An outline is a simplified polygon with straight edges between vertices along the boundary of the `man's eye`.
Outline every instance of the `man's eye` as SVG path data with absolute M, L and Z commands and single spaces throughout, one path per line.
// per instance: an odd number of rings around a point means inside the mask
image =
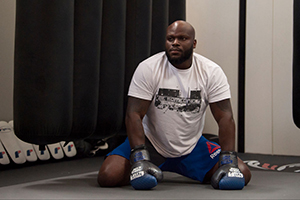
M 188 38 L 185 37 L 181 37 L 180 40 L 184 41 Z
M 174 41 L 174 38 L 167 38 L 167 40 L 171 42 Z

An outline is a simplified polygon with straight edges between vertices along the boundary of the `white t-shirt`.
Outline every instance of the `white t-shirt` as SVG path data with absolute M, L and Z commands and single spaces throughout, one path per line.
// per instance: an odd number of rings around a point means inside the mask
M 132 78 L 128 94 L 129 96 L 152 101 L 150 106 L 143 120 L 143 125 L 145 134 L 159 153 L 165 157 L 179 157 L 187 154 L 191 152 L 197 143 L 202 134 L 204 124 L 206 109 L 209 104 L 215 102 L 230 98 L 230 91 L 226 76 L 222 70 L 217 64 L 206 58 L 194 52 L 192 66 L 188 69 L 178 69 L 169 62 L 164 52 L 160 52 L 145 60 L 139 64 Z

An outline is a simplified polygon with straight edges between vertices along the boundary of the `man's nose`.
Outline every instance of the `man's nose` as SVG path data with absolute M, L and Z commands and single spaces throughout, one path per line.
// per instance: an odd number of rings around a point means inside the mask
M 180 45 L 179 40 L 176 38 L 175 38 L 172 44 L 174 46 L 176 46 Z

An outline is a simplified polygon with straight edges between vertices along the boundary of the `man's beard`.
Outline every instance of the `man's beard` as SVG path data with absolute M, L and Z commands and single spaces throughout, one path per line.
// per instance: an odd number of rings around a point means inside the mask
M 177 58 L 172 58 L 170 55 L 169 51 L 167 50 L 166 49 L 166 54 L 168 59 L 170 63 L 174 66 L 181 64 L 190 58 L 193 53 L 193 46 L 191 46 L 191 48 L 187 50 L 184 52 L 183 52 L 182 56 L 181 56 Z

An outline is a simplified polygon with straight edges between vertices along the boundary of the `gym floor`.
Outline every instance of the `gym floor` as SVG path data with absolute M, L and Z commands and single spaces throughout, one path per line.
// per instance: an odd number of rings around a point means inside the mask
M 114 188 L 102 188 L 98 186 L 96 178 L 99 169 L 103 161 L 103 156 L 98 156 L 90 158 L 77 158 L 65 160 L 55 160 L 19 166 L 2 167 L 0 173 L 0 199 L 81 199 L 81 200 L 88 199 L 131 199 L 171 199 L 173 200 L 178 199 L 182 200 L 193 199 L 274 199 L 300 199 L 300 192 L 299 188 L 300 178 L 300 157 L 286 156 L 277 156 L 250 154 L 240 154 L 239 155 L 248 165 L 252 173 L 252 179 L 248 186 L 239 191 L 229 191 L 215 190 L 208 184 L 202 184 L 174 173 L 164 172 L 164 181 L 151 190 L 143 191 L 136 191 L 130 186 Z

